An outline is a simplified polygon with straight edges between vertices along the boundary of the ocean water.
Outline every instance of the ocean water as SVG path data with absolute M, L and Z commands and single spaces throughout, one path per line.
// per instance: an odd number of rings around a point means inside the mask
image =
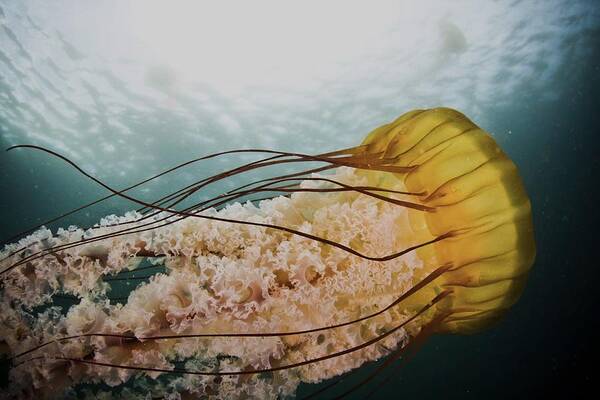
M 412 109 L 445 106 L 459 109 L 493 136 L 518 167 L 532 202 L 538 255 L 522 298 L 496 327 L 472 336 L 434 336 L 383 385 L 379 379 L 349 397 L 362 399 L 370 388 L 379 387 L 373 398 L 431 398 L 482 399 L 535 398 L 550 392 L 576 397 L 596 379 L 590 367 L 598 274 L 594 250 L 597 245 L 600 108 L 600 4 L 596 1 L 443 1 L 305 2 L 209 2 L 0 0 L 0 148 L 24 144 L 40 145 L 69 157 L 88 173 L 118 188 L 127 186 L 181 162 L 217 151 L 245 148 L 265 148 L 314 154 L 357 145 L 370 130 Z M 62 213 L 105 195 L 106 191 L 57 158 L 35 150 L 23 149 L 0 153 L 0 238 L 4 239 Z M 156 198 L 209 174 L 251 159 L 246 156 L 227 156 L 155 180 L 135 193 L 146 199 Z M 110 200 L 48 226 L 91 225 L 103 216 L 136 208 L 126 200 Z M 375 363 L 339 384 L 347 388 L 376 367 Z M 206 191 L 208 197 L 242 182 L 235 180 Z M 299 397 L 315 389 L 306 385 L 299 388 Z M 7 388 L 5 365 L 0 382 Z M 336 397 L 337 388 L 322 398 Z

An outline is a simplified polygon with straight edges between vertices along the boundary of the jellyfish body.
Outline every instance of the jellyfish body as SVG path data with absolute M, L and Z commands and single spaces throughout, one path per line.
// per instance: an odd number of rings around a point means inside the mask
M 184 394 L 195 396 L 276 398 L 292 395 L 300 382 L 317 382 L 353 370 L 362 364 L 399 351 L 427 327 L 439 332 L 467 333 L 479 330 L 498 318 L 517 299 L 534 256 L 529 202 L 514 166 L 488 135 L 459 113 L 448 108 L 412 112 L 372 132 L 359 147 L 319 157 L 338 166 L 334 174 L 305 176 L 290 196 L 243 204 L 235 203 L 224 208 L 172 213 L 162 208 L 151 214 L 130 213 L 123 217 L 107 217 L 93 229 L 40 230 L 2 251 L 0 337 L 12 358 L 11 383 L 15 396 L 50 395 L 68 390 L 98 396 L 81 386 L 87 382 L 103 382 L 114 387 L 129 383 L 120 393 L 124 396 Z M 148 257 L 166 267 L 165 273 L 156 273 L 117 302 L 110 285 L 138 267 L 140 257 Z M 49 305 L 62 295 L 77 299 L 65 313 Z
M 429 110 L 416 110 L 403 115 L 394 122 L 372 131 L 364 142 L 371 152 L 384 151 L 383 157 L 395 158 L 400 166 L 415 166 L 410 172 L 400 175 L 369 172 L 371 181 L 384 187 L 401 185 L 410 191 L 426 193 L 421 203 L 434 208 L 434 212 L 420 213 L 408 209 L 412 229 L 425 239 L 452 232 L 452 237 L 416 251 L 432 265 L 441 264 L 452 264 L 452 269 L 430 285 L 429 290 L 439 291 L 443 288 L 451 288 L 453 294 L 436 307 L 445 308 L 452 313 L 438 327 L 439 331 L 461 333 L 477 332 L 497 320 L 519 298 L 535 256 L 535 249 L 530 202 L 516 167 L 490 136 L 462 114 L 446 107 Z

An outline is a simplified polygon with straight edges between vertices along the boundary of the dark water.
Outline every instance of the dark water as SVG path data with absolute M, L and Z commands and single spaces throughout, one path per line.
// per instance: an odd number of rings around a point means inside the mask
M 365 45 L 379 57 L 357 55 L 353 65 L 342 64 L 355 57 L 341 35 L 328 44 L 348 49 L 330 75 L 328 69 L 313 71 L 309 61 L 292 71 L 293 62 L 272 65 L 274 71 L 284 70 L 272 84 L 260 74 L 261 63 L 254 74 L 238 75 L 233 67 L 225 72 L 237 84 L 220 91 L 227 77 L 195 81 L 179 67 L 149 56 L 141 61 L 127 58 L 124 49 L 98 39 L 112 24 L 119 36 L 126 17 L 111 10 L 113 6 L 63 1 L 63 32 L 55 10 L 44 9 L 39 2 L 1 1 L 0 61 L 0 147 L 23 143 L 44 145 L 72 157 L 97 176 L 122 187 L 183 160 L 221 149 L 255 146 L 299 150 L 308 153 L 354 145 L 371 129 L 412 108 L 442 105 L 459 108 L 490 132 L 518 166 L 532 202 L 538 254 L 524 294 L 499 325 L 474 336 L 434 336 L 376 392 L 375 398 L 437 398 L 476 399 L 536 398 L 549 392 L 577 398 L 597 378 L 591 365 L 597 297 L 596 232 L 599 222 L 598 197 L 600 110 L 600 17 L 598 2 L 489 2 L 488 6 L 465 2 L 438 10 L 434 4 L 415 18 L 429 15 L 422 24 L 412 21 L 418 42 L 399 34 Z M 0 154 L 0 237 L 6 237 L 106 193 L 60 161 L 35 152 L 20 151 Z M 207 174 L 237 160 L 233 159 L 158 182 L 141 194 L 153 197 L 190 182 L 197 173 Z M 52 226 L 91 224 L 103 215 L 123 212 L 132 207 L 123 201 L 111 201 Z M 330 397 L 350 387 L 375 367 L 369 365 L 328 393 Z M 360 398 L 382 382 L 380 378 L 352 397 Z M 303 49 L 301 37 L 293 44 L 309 58 L 321 55 Z M 315 388 L 301 386 L 299 397 Z M 318 41 L 307 40 L 305 45 L 315 47 Z M 91 23 L 84 33 L 82 20 Z M 394 28 L 394 17 L 385 22 Z M 86 38 L 77 38 L 78 28 Z M 93 42 L 99 49 L 84 46 Z

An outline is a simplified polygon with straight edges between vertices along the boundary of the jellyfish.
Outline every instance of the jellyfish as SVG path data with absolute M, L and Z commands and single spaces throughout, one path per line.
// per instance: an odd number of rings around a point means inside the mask
M 223 152 L 191 160 L 128 188 L 116 189 L 85 172 L 68 158 L 38 146 L 24 146 L 57 156 L 112 193 L 104 198 L 120 196 L 137 205 L 137 210 L 105 217 L 92 227 L 70 227 L 53 232 L 42 226 L 6 246 L 0 254 L 0 345 L 10 364 L 9 397 L 18 398 L 215 398 L 293 398 L 299 383 L 331 382 L 307 397 L 325 396 L 341 377 L 376 359 L 386 358 L 376 370 L 340 395 L 349 395 L 407 356 L 432 333 L 472 334 L 496 323 L 519 298 L 536 255 L 529 200 L 515 165 L 489 135 L 458 111 L 447 108 L 412 111 L 370 132 L 360 146 L 317 155 L 254 149 Z M 206 159 L 240 153 L 254 153 L 264 157 L 198 181 L 152 202 L 132 195 L 132 189 L 172 171 Z M 207 186 L 257 169 L 284 164 L 310 165 L 300 171 L 254 181 L 201 201 L 190 201 Z

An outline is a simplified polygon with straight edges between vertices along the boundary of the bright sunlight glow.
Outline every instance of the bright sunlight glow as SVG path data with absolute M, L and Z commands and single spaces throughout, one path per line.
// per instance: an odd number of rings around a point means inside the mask
M 364 54 L 377 45 L 374 39 L 383 33 L 393 20 L 397 20 L 401 10 L 397 2 L 390 1 L 378 7 L 368 8 L 351 1 L 310 2 L 262 1 L 243 2 L 161 1 L 136 0 L 131 5 L 131 28 L 136 38 L 141 41 L 154 62 L 171 68 L 186 80 L 203 80 L 221 89 L 238 90 L 247 85 L 283 82 L 289 87 L 290 80 L 300 88 L 318 79 L 327 79 L 336 74 L 343 65 Z

